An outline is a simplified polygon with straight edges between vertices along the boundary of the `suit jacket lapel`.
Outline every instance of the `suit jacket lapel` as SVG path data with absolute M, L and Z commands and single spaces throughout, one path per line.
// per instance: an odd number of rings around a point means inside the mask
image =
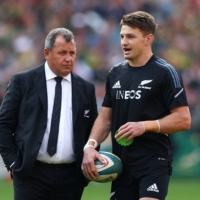
M 45 111 L 47 114 L 47 95 L 46 82 L 44 69 L 44 65 L 43 65 L 36 69 L 35 74 L 33 77 L 34 82 L 39 96 Z M 81 87 L 82 89 L 82 83 L 78 76 L 76 74 L 72 73 L 71 72 L 72 82 L 72 108 L 73 114 L 72 112 L 73 118 L 73 125 L 74 125 L 76 120 L 79 108 L 80 97 L 81 91 L 82 93 Z
M 74 125 L 76 120 L 79 108 L 80 97 L 81 91 L 82 93 L 81 87 L 82 89 L 82 84 L 79 78 L 76 74 L 72 73 L 71 72 L 72 82 L 72 109 L 73 121 L 73 125 Z
M 44 67 L 44 65 L 43 65 L 38 68 L 37 68 L 33 77 L 34 82 L 39 96 L 45 111 L 47 114 L 47 96 L 46 81 Z

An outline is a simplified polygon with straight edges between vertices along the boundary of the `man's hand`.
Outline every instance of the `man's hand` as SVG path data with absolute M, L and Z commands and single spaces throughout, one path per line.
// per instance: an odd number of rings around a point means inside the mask
M 84 151 L 84 155 L 82 165 L 82 169 L 84 174 L 87 178 L 91 180 L 95 180 L 99 175 L 96 169 L 94 162 L 96 160 L 98 160 L 103 163 L 105 162 L 103 158 L 104 157 L 101 157 L 99 153 L 92 147 L 87 147 Z
M 125 124 L 120 127 L 118 131 L 118 134 L 115 135 L 115 138 L 120 140 L 124 138 L 124 137 L 128 137 L 129 138 L 125 141 L 127 142 L 131 140 L 132 138 L 142 135 L 145 131 L 144 125 L 143 122 L 129 122 Z

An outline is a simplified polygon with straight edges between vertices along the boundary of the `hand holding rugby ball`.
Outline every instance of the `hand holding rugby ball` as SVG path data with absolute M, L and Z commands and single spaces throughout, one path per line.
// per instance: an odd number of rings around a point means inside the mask
M 95 166 L 97 171 L 99 175 L 95 180 L 91 180 L 95 182 L 104 183 L 109 182 L 114 180 L 121 174 L 122 170 L 122 163 L 120 159 L 120 158 L 113 154 L 109 152 L 101 151 L 99 151 L 99 154 L 104 158 L 105 162 L 106 163 L 102 163 L 98 160 L 95 161 Z

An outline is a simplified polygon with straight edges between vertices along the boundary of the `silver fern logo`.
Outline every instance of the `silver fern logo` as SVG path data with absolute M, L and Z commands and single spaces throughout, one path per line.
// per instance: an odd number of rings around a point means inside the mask
M 154 80 L 143 80 L 138 87 L 138 88 L 149 89 L 150 91 L 151 87 L 143 86 L 145 85 L 152 82 Z

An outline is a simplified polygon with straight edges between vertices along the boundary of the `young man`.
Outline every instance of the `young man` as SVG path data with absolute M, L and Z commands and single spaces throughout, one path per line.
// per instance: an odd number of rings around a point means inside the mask
M 102 106 L 98 117 L 95 122 L 87 144 L 84 148 L 83 170 L 85 175 L 90 179 L 95 179 L 98 175 L 95 169 L 94 160 L 98 159 L 103 162 L 102 158 L 94 148 L 105 140 L 111 130 L 112 137 L 113 153 L 120 157 L 123 163 L 123 171 L 119 178 L 112 182 L 111 196 L 110 200 L 139 200 L 164 200 L 167 194 L 169 181 L 172 169 L 172 152 L 170 140 L 168 135 L 180 131 L 190 129 L 191 118 L 183 85 L 181 78 L 173 67 L 164 60 L 153 55 L 151 47 L 157 26 L 154 19 L 149 13 L 138 11 L 125 15 L 120 22 L 121 30 L 121 45 L 126 60 L 111 69 L 108 75 L 106 85 L 106 92 Z M 125 143 L 119 141 L 123 138 L 127 138 Z
M 57 28 L 50 31 L 45 40 L 44 55 L 47 61 L 39 67 L 15 74 L 11 79 L 0 110 L 0 153 L 8 170 L 12 172 L 14 184 L 14 200 L 80 200 L 85 186 L 88 184 L 81 170 L 81 166 L 83 155 L 83 148 L 89 136 L 93 124 L 97 116 L 97 109 L 94 85 L 84 80 L 72 72 L 74 65 L 77 51 L 73 33 L 69 30 L 64 28 Z

